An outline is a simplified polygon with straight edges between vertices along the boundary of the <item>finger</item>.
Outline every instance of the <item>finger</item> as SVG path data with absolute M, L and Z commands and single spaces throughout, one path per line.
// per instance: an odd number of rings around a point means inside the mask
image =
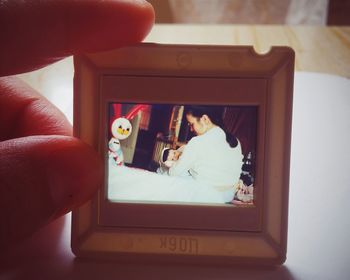
M 152 6 L 144 0 L 107 0 L 103 1 L 97 0 L 80 0 L 72 1 L 68 0 L 58 1 L 12 0 L 0 2 L 0 35 L 1 39 L 0 50 L 0 76 L 13 74 L 31 70 L 44 66 L 69 55 L 85 52 L 92 52 L 105 50 L 140 42 L 148 33 L 154 23 L 154 12 Z
M 0 203 L 1 207 L 0 216 L 1 223 L 0 232 L 0 248 L 8 246 L 15 241 L 28 236 L 42 226 L 61 215 L 80 205 L 92 197 L 102 181 L 103 176 L 101 160 L 95 152 L 87 145 L 75 138 L 67 136 L 29 136 L 0 142 L 0 152 L 1 156 L 0 167 Z
M 62 112 L 60 111 L 45 98 L 19 79 L 12 77 L 4 77 L 0 79 L 0 141 L 15 138 L 32 135 L 72 135 L 72 128 L 68 121 Z

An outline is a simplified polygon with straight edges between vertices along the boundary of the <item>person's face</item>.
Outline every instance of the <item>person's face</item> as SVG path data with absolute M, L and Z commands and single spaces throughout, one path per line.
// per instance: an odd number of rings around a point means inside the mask
M 204 116 L 203 116 L 200 118 L 199 119 L 190 114 L 187 114 L 186 117 L 188 124 L 189 125 L 192 132 L 195 132 L 196 135 L 200 135 L 204 134 L 207 130 L 207 125 L 205 122 Z
M 169 153 L 167 159 L 169 161 L 175 161 L 179 159 L 180 154 L 181 153 L 176 150 L 169 150 Z

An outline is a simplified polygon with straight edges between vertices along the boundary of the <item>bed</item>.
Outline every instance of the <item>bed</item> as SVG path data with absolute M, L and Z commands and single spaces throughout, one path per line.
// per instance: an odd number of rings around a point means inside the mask
M 208 185 L 202 184 L 195 180 L 191 176 L 181 177 L 173 177 L 152 172 L 146 170 L 133 168 L 124 166 L 115 166 L 111 161 L 109 165 L 108 186 L 108 199 L 115 201 L 141 201 L 164 202 L 203 203 L 225 203 L 224 197 L 221 192 L 217 191 L 214 187 Z

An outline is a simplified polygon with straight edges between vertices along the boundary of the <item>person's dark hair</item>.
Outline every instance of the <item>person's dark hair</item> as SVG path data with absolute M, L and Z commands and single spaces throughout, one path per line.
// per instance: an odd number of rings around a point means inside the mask
M 224 125 L 223 119 L 223 115 L 224 111 L 222 106 L 198 106 L 192 105 L 190 106 L 186 106 L 186 114 L 187 114 L 191 115 L 199 120 L 203 115 L 207 115 L 213 124 L 217 125 L 218 126 L 222 129 L 223 129 L 226 135 L 226 140 L 231 147 L 233 148 L 237 146 L 238 145 L 238 141 L 236 137 L 227 131 L 227 130 Z
M 168 156 L 171 149 L 169 148 L 165 148 L 163 151 L 162 156 L 161 154 L 161 159 L 163 163 L 166 161 L 167 161 Z

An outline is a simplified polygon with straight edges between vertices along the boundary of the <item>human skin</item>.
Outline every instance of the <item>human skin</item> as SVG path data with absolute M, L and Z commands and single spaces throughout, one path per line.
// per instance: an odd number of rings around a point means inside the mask
M 140 42 L 148 33 L 154 24 L 154 11 L 151 5 L 145 1 L 117 0 L 60 1 L 11 0 L 0 2 L 0 83 L 0 221 L 0 252 L 19 242 L 53 220 L 79 206 L 92 197 L 101 184 L 103 176 L 102 161 L 92 148 L 78 139 L 72 137 L 72 128 L 64 115 L 39 93 L 17 78 L 8 76 L 41 68 L 70 55 L 107 50 Z
M 199 118 L 195 117 L 191 114 L 187 114 L 186 117 L 187 120 L 191 130 L 193 132 L 197 135 L 201 135 L 205 133 L 209 130 L 215 126 L 207 115 L 203 115 L 203 116 Z
M 171 161 L 175 161 L 179 159 L 179 157 L 181 154 L 179 151 L 175 150 L 170 150 L 168 156 L 167 160 Z

